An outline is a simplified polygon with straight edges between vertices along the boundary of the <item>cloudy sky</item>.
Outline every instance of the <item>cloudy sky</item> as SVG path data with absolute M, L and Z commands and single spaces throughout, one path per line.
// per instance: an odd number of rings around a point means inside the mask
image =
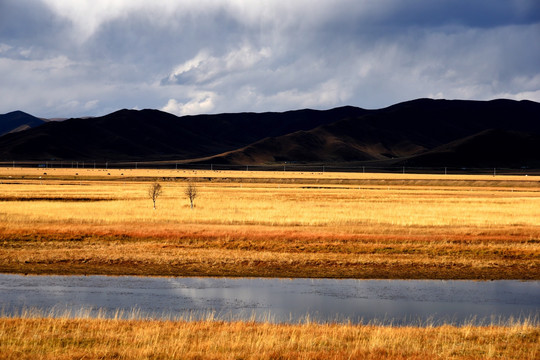
M 377 108 L 420 97 L 481 100 L 499 98 L 540 100 L 540 0 L 179 0 L 0 0 L 0 114 L 19 109 L 41 117 L 99 116 L 123 108 L 156 108 L 179 115 L 188 114 L 250 111 L 281 111 L 303 108 L 325 109 L 343 105 Z

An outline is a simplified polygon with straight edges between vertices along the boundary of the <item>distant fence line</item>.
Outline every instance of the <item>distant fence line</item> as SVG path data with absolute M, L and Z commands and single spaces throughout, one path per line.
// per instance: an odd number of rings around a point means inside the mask
M 251 171 L 316 172 L 320 173 L 331 172 L 370 173 L 435 174 L 475 174 L 500 175 L 540 175 L 540 169 L 523 167 L 519 168 L 499 168 L 487 167 L 483 168 L 465 167 L 425 167 L 403 166 L 375 166 L 365 165 L 343 166 L 319 164 L 303 164 L 289 163 L 266 165 L 243 165 L 221 164 L 190 164 L 170 162 L 101 161 L 63 161 L 55 160 L 53 161 L 8 161 L 0 162 L 0 167 L 50 168 L 107 169 L 178 169 L 224 171 Z

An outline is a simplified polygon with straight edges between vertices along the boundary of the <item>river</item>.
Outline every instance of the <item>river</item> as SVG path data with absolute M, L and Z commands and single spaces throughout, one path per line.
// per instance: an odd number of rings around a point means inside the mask
M 278 322 L 299 322 L 303 321 L 368 323 L 373 322 L 398 325 L 419 325 L 449 323 L 460 324 L 471 321 L 478 324 L 514 318 L 533 317 L 537 319 L 540 313 L 540 281 L 509 281 L 359 280 L 309 279 L 213 278 L 205 278 L 77 276 L 31 276 L 0 274 L 0 310 L 4 316 L 12 316 L 31 309 L 38 309 L 41 313 L 56 316 L 69 313 L 73 316 L 84 313 L 88 316 L 160 318 L 199 318 L 210 317 L 227 320 L 236 319 Z

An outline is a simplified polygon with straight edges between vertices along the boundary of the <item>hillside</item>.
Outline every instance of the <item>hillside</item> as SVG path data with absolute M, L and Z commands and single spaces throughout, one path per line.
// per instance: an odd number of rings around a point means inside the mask
M 288 162 L 327 163 L 359 162 L 415 166 L 540 166 L 540 104 L 534 102 L 505 100 L 478 101 L 419 99 L 376 110 L 347 107 L 321 111 L 307 109 L 280 113 L 248 113 L 205 115 L 178 117 L 156 110 L 121 110 L 99 118 L 71 119 L 61 122 L 51 122 L 33 129 L 0 137 L 0 157 L 3 161 L 60 159 L 67 160 L 115 160 L 174 161 L 235 164 L 262 164 Z
M 540 167 L 540 135 L 513 131 L 508 131 L 497 129 L 489 129 L 466 138 L 457 140 L 426 152 L 400 161 L 400 165 L 418 166 L 439 166 L 443 164 L 453 167 Z
M 16 111 L 0 115 L 0 136 L 4 135 L 4 134 L 17 132 L 25 130 L 42 125 L 45 121 L 21 111 Z
M 391 165 L 438 166 L 479 166 L 497 164 L 516 165 L 540 164 L 540 143 L 534 141 L 540 133 L 540 104 L 527 101 L 496 100 L 487 102 L 475 101 L 457 101 L 419 99 L 378 110 L 370 111 L 360 116 L 347 118 L 306 131 L 298 132 L 275 138 L 267 138 L 240 149 L 215 156 L 206 162 L 228 162 L 254 164 L 262 162 L 329 162 L 368 161 Z

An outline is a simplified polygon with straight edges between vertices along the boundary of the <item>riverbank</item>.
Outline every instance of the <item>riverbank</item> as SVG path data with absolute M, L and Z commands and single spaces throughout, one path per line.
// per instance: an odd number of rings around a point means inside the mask
M 93 359 L 139 359 L 144 358 L 167 359 L 379 359 L 475 359 L 480 358 L 537 359 L 540 354 L 540 326 L 526 321 L 478 327 L 465 325 L 460 327 L 448 325 L 433 327 L 390 327 L 371 325 L 352 325 L 308 323 L 293 325 L 247 322 L 195 321 L 124 320 L 52 318 L 0 318 L 0 359 L 72 359 L 76 358 Z
M 526 234 L 509 234 L 504 230 L 495 229 L 478 234 L 452 232 L 446 235 L 440 228 L 436 234 L 426 229 L 426 234 L 417 233 L 401 234 L 395 229 L 382 234 L 366 230 L 365 234 L 353 234 L 336 231 L 287 228 L 276 229 L 262 226 L 235 226 L 233 230 L 226 226 L 209 226 L 187 225 L 175 227 L 133 224 L 133 230 L 119 229 L 113 226 L 72 225 L 65 229 L 36 224 L 33 229 L 5 229 L 0 235 L 0 272 L 19 274 L 178 276 L 274 277 L 291 278 L 420 279 L 448 279 L 491 280 L 511 279 L 540 280 L 540 250 L 537 242 Z

